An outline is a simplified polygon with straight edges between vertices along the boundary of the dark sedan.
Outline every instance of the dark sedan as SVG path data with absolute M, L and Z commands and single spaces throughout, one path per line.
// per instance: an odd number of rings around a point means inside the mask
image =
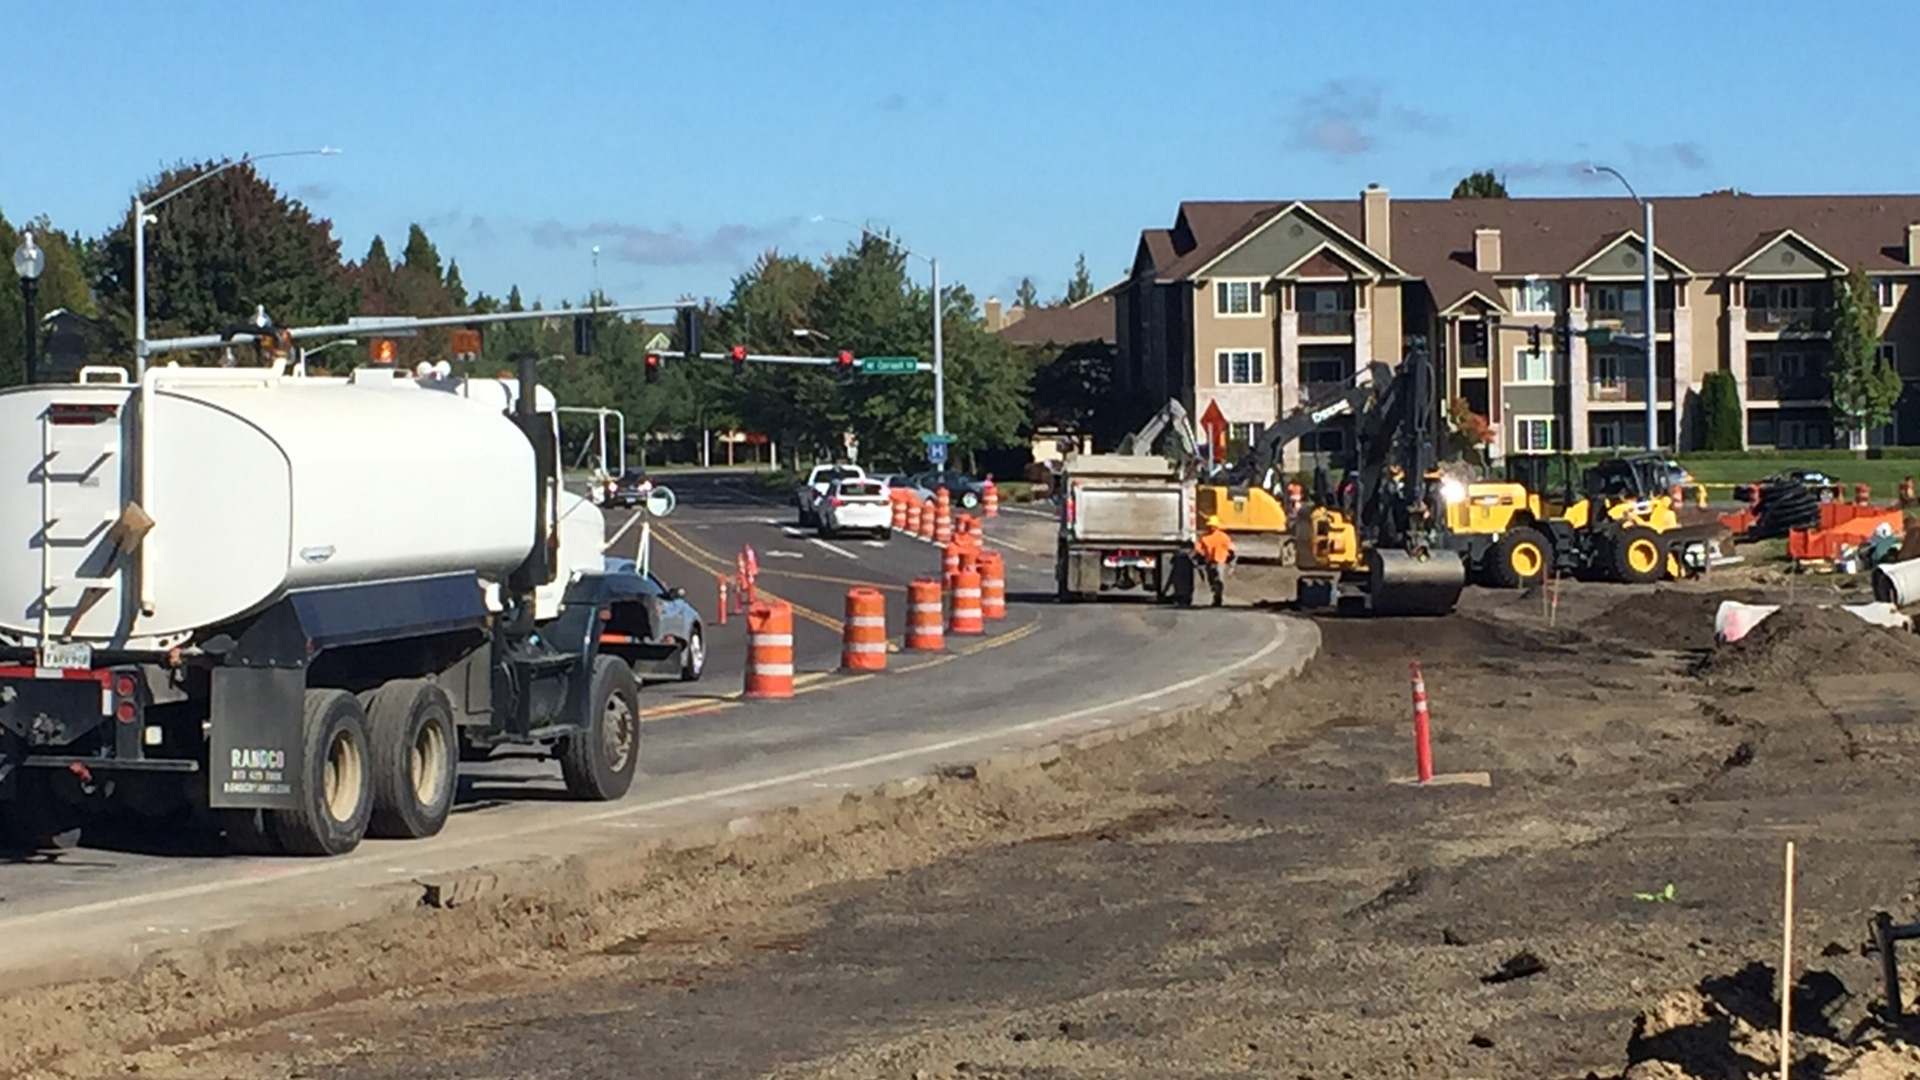
M 653 483 L 644 470 L 630 469 L 617 479 L 609 482 L 605 502 L 607 506 L 630 508 L 643 504 L 653 489 Z
M 984 498 L 985 485 L 983 481 L 952 471 L 931 471 L 914 476 L 913 483 L 916 488 L 930 494 L 943 488 L 948 491 L 952 502 L 964 509 L 972 510 L 980 506 Z

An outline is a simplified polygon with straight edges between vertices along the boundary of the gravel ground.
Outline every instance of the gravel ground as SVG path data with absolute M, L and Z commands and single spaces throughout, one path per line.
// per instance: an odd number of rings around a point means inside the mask
M 1772 1067 L 1784 841 L 1798 841 L 1796 1076 L 1920 1076 L 1920 1061 L 1872 1018 L 1878 964 L 1859 947 L 1872 911 L 1914 916 L 1920 760 L 1912 702 L 1920 701 L 1920 641 L 1829 611 L 1790 608 L 1736 646 L 1714 648 L 1709 627 L 1721 594 L 1696 585 L 1650 590 L 1570 585 L 1555 596 L 1470 591 L 1462 613 L 1438 620 L 1325 620 L 1323 657 L 1273 701 L 1217 727 L 1119 749 L 1102 765 L 1059 769 L 1022 789 L 983 790 L 943 833 L 936 813 L 887 857 L 852 857 L 859 834 L 768 870 L 738 857 L 712 904 L 638 892 L 585 933 L 566 934 L 537 956 L 514 951 L 331 1006 L 157 1039 L 120 1060 L 68 1058 L 61 1073 L 201 1077 L 421 1078 L 830 1077 L 853 1078 L 1475 1077 L 1751 1077 Z M 1410 786 L 1408 664 L 1425 670 L 1441 774 L 1485 772 L 1492 782 Z M 1237 576 L 1237 598 L 1279 591 L 1278 571 Z M 1757 577 L 1730 594 L 1745 601 L 1783 598 Z M 1859 599 L 1798 586 L 1796 601 Z

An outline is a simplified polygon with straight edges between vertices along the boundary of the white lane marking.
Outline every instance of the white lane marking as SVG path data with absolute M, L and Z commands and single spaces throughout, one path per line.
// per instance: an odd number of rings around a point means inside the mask
M 782 549 L 769 550 L 765 553 L 768 557 L 783 558 L 805 558 L 804 553 L 795 551 L 790 551 Z
M 1260 661 L 1279 649 L 1286 635 L 1276 632 L 1266 645 L 1254 653 L 1216 669 L 1158 689 L 1063 714 L 860 759 L 609 810 L 560 822 L 542 821 L 504 832 L 446 840 L 435 847 L 435 855 L 576 826 L 582 822 L 613 823 L 625 818 L 811 781 L 1027 733 L 1101 712 L 1122 709 L 1182 691 Z M 12 929 L 63 918 L 78 918 L 148 903 L 167 902 L 300 878 L 393 854 L 364 848 L 354 853 L 282 869 L 271 864 L 247 866 L 249 870 L 266 870 L 257 877 L 220 880 L 62 908 L 0 921 L 0 928 Z
M 803 530 L 794 526 L 788 525 L 781 528 L 782 533 L 785 537 L 792 538 L 800 538 L 804 536 Z
M 857 560 L 858 556 L 854 553 L 827 541 L 817 538 L 811 538 L 809 542 L 817 546 L 849 559 Z
M 869 548 L 884 549 L 887 545 L 885 541 L 877 540 L 867 540 L 862 542 L 864 546 Z

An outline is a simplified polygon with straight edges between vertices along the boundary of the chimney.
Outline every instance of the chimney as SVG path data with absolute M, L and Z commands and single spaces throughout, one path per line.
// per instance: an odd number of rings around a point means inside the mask
M 1476 228 L 1474 232 L 1474 264 L 1477 271 L 1490 274 L 1499 273 L 1502 269 L 1502 251 L 1500 230 L 1496 228 Z
M 989 332 L 995 331 L 1001 328 L 1001 304 L 997 297 L 989 297 L 984 306 L 984 321 Z
M 1914 267 L 1920 267 L 1920 222 L 1910 224 L 1907 228 L 1907 265 Z
M 1389 190 L 1373 182 L 1362 193 L 1363 213 L 1362 242 L 1383 258 L 1391 260 L 1391 210 Z

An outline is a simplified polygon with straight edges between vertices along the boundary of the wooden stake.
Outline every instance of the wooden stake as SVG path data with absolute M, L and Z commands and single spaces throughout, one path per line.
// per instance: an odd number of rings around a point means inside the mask
M 1790 1040 L 1793 945 L 1794 892 L 1795 880 L 1795 844 L 1788 840 L 1785 850 L 1785 872 L 1783 919 L 1783 949 L 1779 980 L 1780 1008 L 1780 1080 L 1788 1080 L 1791 1060 Z

